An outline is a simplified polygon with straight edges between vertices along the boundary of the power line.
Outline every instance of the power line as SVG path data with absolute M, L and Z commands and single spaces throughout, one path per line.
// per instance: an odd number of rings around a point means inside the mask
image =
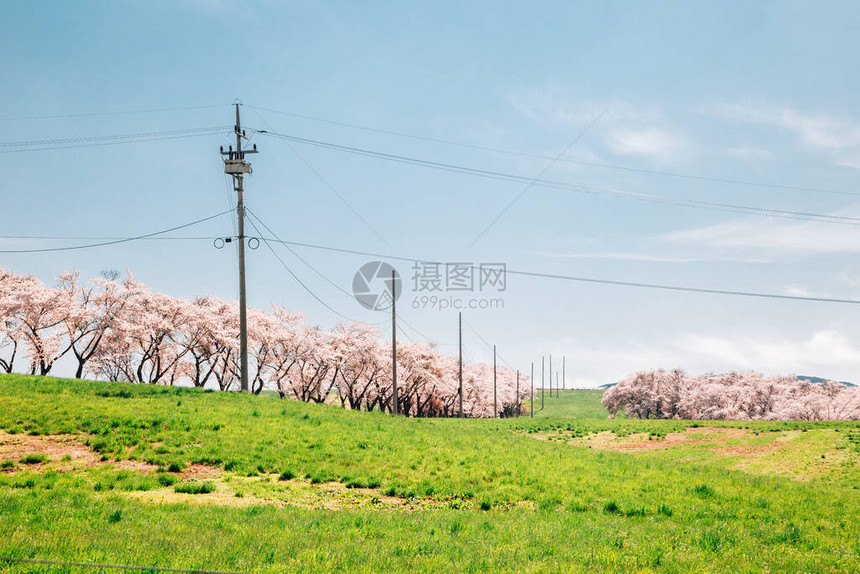
M 51 236 L 29 235 L 0 235 L 0 239 L 27 240 L 105 240 L 129 239 L 128 237 L 84 236 Z M 205 236 L 170 236 L 166 237 L 148 237 L 139 239 L 154 240 L 203 240 L 212 241 L 215 237 Z
M 481 336 L 481 334 L 475 329 L 469 323 L 464 321 L 469 329 L 486 345 L 487 345 L 489 349 L 494 350 L 494 346 Z M 504 358 L 496 351 L 496 356 L 502 360 L 511 370 L 516 370 Z
M 860 300 L 825 297 L 813 297 L 730 290 L 712 289 L 607 279 L 515 270 L 506 268 L 506 273 L 530 277 L 622 286 L 710 294 L 816 302 L 851 304 L 860 304 Z M 347 254 L 414 263 L 418 261 L 431 261 L 427 259 L 399 256 L 300 242 L 283 240 L 275 238 L 268 238 L 260 234 L 260 239 L 271 248 L 270 243 L 274 243 Z M 91 248 L 151 238 L 152 235 L 161 234 L 197 224 L 220 216 L 230 212 L 230 210 L 190 223 L 150 234 L 89 245 L 68 247 L 25 250 L 0 250 L 0 253 L 31 253 L 60 251 Z M 212 239 L 208 238 L 178 237 L 165 239 Z M 337 312 L 332 309 L 335 313 L 351 321 L 357 322 Z M 10 236 L 14 238 L 31 238 L 20 236 Z M 0 238 L 9 238 L 9 236 L 0 236 Z M 478 267 L 471 265 L 474 270 Z M 300 282 L 309 292 L 308 288 Z
M 220 213 L 167 229 L 133 237 L 124 238 L 84 245 L 50 248 L 29 249 L 21 250 L 0 250 L 0 253 L 12 254 L 17 253 L 34 253 L 57 252 L 88 249 L 119 244 L 134 241 L 146 239 L 159 235 L 175 231 L 196 225 L 219 217 L 231 212 L 233 210 L 227 210 Z
M 271 245 L 270 240 L 263 236 L 253 219 L 248 220 L 260 236 L 261 241 L 262 240 L 282 266 L 304 290 L 325 307 L 340 317 L 353 323 L 359 322 L 346 315 L 336 310 L 322 299 L 301 280 L 289 267 Z M 284 243 L 282 241 L 277 242 Z
M 860 300 L 823 297 L 812 297 L 729 290 L 699 288 L 650 283 L 624 281 L 605 279 L 515 270 L 506 268 L 506 273 L 509 274 L 541 278 L 592 283 L 654 289 L 700 293 L 775 299 L 850 304 L 860 304 Z M 355 255 L 409 262 L 413 263 L 417 261 L 429 261 L 429 259 L 388 255 L 370 252 L 338 248 L 327 246 L 296 242 L 289 242 L 290 245 Z M 474 269 L 478 268 L 474 265 L 470 266 Z
M 685 179 L 745 186 L 840 195 L 860 196 L 860 192 L 841 191 L 816 188 L 759 182 L 729 178 L 678 173 L 660 170 L 654 170 L 597 162 L 591 162 L 569 158 L 561 158 L 557 161 L 593 167 Z M 553 160 L 552 156 L 517 151 L 489 146 L 461 142 L 445 139 L 411 134 L 399 131 L 376 128 L 332 120 L 263 107 L 245 104 L 250 108 L 261 110 L 322 123 L 388 135 L 464 148 L 534 159 Z
M 320 277 L 336 288 L 351 300 L 354 300 L 354 295 L 344 289 L 339 285 L 321 272 L 289 246 L 288 243 L 281 240 L 273 230 L 254 213 L 251 209 L 246 207 L 246 211 L 275 238 L 273 239 L 267 239 L 270 241 L 279 243 L 285 247 L 298 259 Z M 373 325 L 377 325 L 388 322 L 388 319 L 375 323 L 367 323 Z M 260 230 L 252 223 L 259 234 Z M 267 238 L 261 238 L 266 242 Z M 356 323 L 353 319 L 347 319 Z M 342 317 L 346 317 L 341 314 Z
M 221 107 L 225 107 L 233 104 L 210 104 L 208 105 L 202 105 L 178 107 L 141 109 L 134 110 L 86 113 L 67 114 L 57 115 L 43 115 L 0 118 L 0 121 L 16 121 L 60 119 L 81 118 L 120 115 L 126 115 L 161 112 L 194 110 Z
M 211 127 L 192 128 L 184 129 L 163 131 L 143 132 L 124 134 L 101 135 L 95 136 L 88 136 L 72 138 L 64 138 L 45 140 L 37 140 L 10 142 L 0 142 L 0 147 L 27 147 L 51 145 L 85 142 L 122 139 L 149 137 L 209 131 L 218 131 L 228 129 L 230 126 L 213 126 Z
M 860 224 L 860 218 L 856 217 L 813 213 L 697 200 L 656 195 L 541 179 L 536 179 L 520 175 L 435 161 L 343 145 L 317 140 L 262 130 L 256 130 L 261 134 L 318 147 L 382 160 L 496 180 L 515 182 L 568 190 L 580 193 L 588 193 L 610 195 L 620 198 L 718 211 L 724 211 L 775 218 L 822 222 L 856 226 Z
M 579 133 L 571 143 L 559 154 L 535 177 L 531 179 L 523 190 L 511 201 L 507 205 L 467 246 L 467 250 L 483 237 L 487 232 L 519 199 L 533 187 L 535 183 L 561 159 L 590 129 L 605 113 L 607 109 L 604 109 L 582 130 Z
M 152 566 L 141 566 L 113 564 L 74 562 L 8 557 L 0 557 L 0 561 L 11 563 L 35 564 L 86 568 L 115 569 L 145 571 L 153 571 L 192 574 L 245 574 L 238 572 L 234 572 L 207 570 L 192 569 L 172 568 Z
M 0 154 L 25 153 L 32 152 L 97 147 L 109 146 L 171 140 L 192 138 L 220 134 L 226 131 L 222 127 L 216 130 L 165 136 L 161 137 L 152 137 L 114 141 L 107 141 L 69 145 L 62 145 L 43 147 L 35 147 L 16 149 L 0 150 Z
M 273 230 L 254 213 L 250 208 L 246 208 L 246 211 L 250 214 L 273 236 L 275 241 L 279 243 L 285 247 L 298 259 L 320 277 L 353 300 L 353 295 L 318 270 L 294 250 L 285 242 L 282 241 Z
M 373 232 L 387 247 L 391 248 L 391 246 L 382 236 L 325 178 L 296 150 L 283 138 L 279 138 L 299 159 L 327 188 L 359 218 L 365 226 Z M 255 110 L 253 110 L 258 117 L 271 129 L 271 125 Z

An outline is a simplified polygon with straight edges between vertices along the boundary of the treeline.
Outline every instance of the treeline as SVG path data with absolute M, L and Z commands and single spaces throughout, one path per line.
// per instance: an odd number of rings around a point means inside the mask
M 692 376 L 681 370 L 666 371 L 659 370 L 635 374 L 608 389 L 601 400 L 612 416 L 619 414 L 636 418 L 685 419 L 696 420 L 860 420 L 860 388 L 830 381 L 814 383 L 798 379 L 794 376 L 766 376 L 752 372 L 734 372 L 717 375 L 710 374 Z
M 73 358 L 77 377 L 165 385 L 190 385 L 227 391 L 239 389 L 238 303 L 214 297 L 186 299 L 154 292 L 130 275 L 124 280 L 99 278 L 81 283 L 77 273 L 62 273 L 54 286 L 45 285 L 35 277 L 0 269 L 0 369 L 10 374 L 22 366 L 33 375 L 48 375 L 62 357 Z M 393 411 L 391 348 L 379 340 L 380 330 L 370 325 L 339 323 L 331 332 L 303 322 L 300 314 L 277 307 L 268 312 L 252 308 L 248 310 L 250 385 L 254 393 L 272 389 L 282 397 L 309 402 L 338 402 L 347 409 Z M 399 411 L 412 417 L 455 416 L 459 413 L 458 360 L 440 352 L 434 343 L 400 342 L 397 348 L 398 397 Z M 493 417 L 493 367 L 480 363 L 463 365 L 463 413 L 470 417 Z M 520 379 L 520 393 L 517 397 L 515 372 L 501 366 L 496 375 L 498 416 L 518 414 L 528 386 L 527 376 Z

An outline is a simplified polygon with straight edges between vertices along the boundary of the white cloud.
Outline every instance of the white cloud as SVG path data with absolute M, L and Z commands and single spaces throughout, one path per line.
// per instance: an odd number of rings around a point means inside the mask
M 613 129 L 607 134 L 606 144 L 609 149 L 618 154 L 627 155 L 647 156 L 659 159 L 669 159 L 678 155 L 682 147 L 682 141 L 678 135 L 659 128 L 649 128 L 640 130 L 630 129 Z
M 746 254 L 752 252 L 759 253 L 832 254 L 860 252 L 860 233 L 855 225 L 826 224 L 812 221 L 788 222 L 784 220 L 769 220 L 762 218 L 747 218 L 696 228 L 668 233 L 658 237 L 658 241 L 671 244 L 689 246 L 693 245 L 736 250 L 742 250 Z M 857 213 L 856 206 L 830 214 L 849 218 Z
M 727 150 L 727 152 L 730 156 L 745 160 L 756 161 L 767 160 L 771 160 L 775 158 L 775 155 L 770 151 L 766 149 L 757 147 L 735 147 Z
M 596 346 L 569 338 L 556 342 L 551 348 L 554 358 L 565 355 L 569 373 L 576 373 L 575 378 L 568 376 L 568 385 L 590 387 L 618 381 L 635 372 L 660 368 L 681 368 L 693 374 L 712 372 L 718 373 L 736 370 L 751 370 L 770 375 L 803 374 L 848 381 L 860 381 L 860 349 L 843 333 L 824 329 L 797 336 L 779 336 L 765 333 L 753 335 L 741 334 L 729 334 L 715 335 L 687 332 L 648 342 L 627 341 L 610 345 Z
M 546 257 L 580 259 L 602 259 L 669 263 L 732 262 L 757 263 L 768 263 L 768 259 L 724 256 L 698 256 L 692 257 L 661 255 L 655 255 L 626 252 L 556 252 L 536 251 L 535 255 Z
M 832 155 L 832 160 L 837 164 L 855 168 L 860 167 L 856 158 L 860 152 L 860 124 L 850 118 L 840 117 L 834 115 L 805 113 L 789 107 L 768 105 L 749 106 L 738 104 L 722 104 L 711 108 L 707 112 L 734 121 L 750 124 L 770 126 L 785 130 L 793 134 L 806 146 L 827 152 Z
M 659 108 L 638 106 L 628 102 L 617 100 L 606 102 L 577 101 L 548 90 L 534 90 L 511 98 L 512 105 L 532 121 L 554 126 L 568 125 L 580 130 L 599 118 L 577 147 L 599 146 L 602 152 L 617 155 L 633 156 L 651 159 L 661 163 L 671 162 L 689 156 L 692 146 L 688 138 L 668 120 Z

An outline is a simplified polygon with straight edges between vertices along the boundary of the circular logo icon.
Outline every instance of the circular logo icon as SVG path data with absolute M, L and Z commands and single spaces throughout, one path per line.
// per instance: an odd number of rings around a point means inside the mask
M 395 301 L 400 295 L 402 291 L 402 282 L 399 274 L 393 266 L 387 263 L 379 261 L 372 261 L 361 266 L 355 274 L 353 280 L 353 293 L 356 300 L 364 307 L 371 310 L 382 311 L 390 309 Z

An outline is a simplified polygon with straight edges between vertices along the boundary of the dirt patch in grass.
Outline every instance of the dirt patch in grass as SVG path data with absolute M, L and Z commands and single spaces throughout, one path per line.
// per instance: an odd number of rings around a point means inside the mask
M 681 432 L 669 433 L 664 437 L 654 436 L 647 433 L 640 433 L 619 437 L 611 431 L 603 431 L 584 437 L 571 439 L 572 444 L 598 449 L 624 452 L 674 448 L 675 447 L 703 445 L 717 446 L 727 442 L 743 438 L 750 432 L 746 429 L 715 427 L 690 427 Z M 529 435 L 536 438 L 549 439 L 554 437 L 545 435 Z M 563 434 L 555 437 L 565 439 Z
M 223 473 L 219 476 L 209 476 L 206 481 L 215 487 L 214 492 L 203 494 L 188 494 L 175 491 L 173 487 L 140 492 L 128 492 L 123 494 L 139 501 L 154 504 L 181 504 L 244 507 L 261 505 L 278 506 L 292 506 L 315 510 L 337 510 L 370 509 L 384 511 L 415 511 L 448 508 L 453 508 L 452 503 L 430 498 L 406 498 L 384 495 L 378 489 L 362 488 L 348 488 L 341 482 L 313 483 L 307 480 L 292 480 L 282 481 L 275 475 L 256 477 L 244 477 Z
M 188 504 L 244 507 L 257 505 L 296 506 L 309 509 L 342 510 L 353 509 L 370 509 L 402 511 L 413 511 L 446 508 L 462 508 L 471 506 L 471 501 L 458 501 L 454 503 L 426 497 L 401 497 L 382 494 L 381 490 L 372 488 L 350 488 L 339 482 L 312 483 L 308 480 L 280 480 L 277 474 L 252 477 L 239 476 L 219 468 L 200 464 L 191 464 L 177 473 L 165 473 L 177 479 L 175 483 L 154 490 L 121 492 L 126 496 L 142 502 L 156 504 Z M 15 465 L 0 472 L 12 473 L 24 470 L 71 472 L 106 465 L 143 474 L 154 474 L 159 467 L 141 461 L 125 460 L 102 460 L 102 456 L 85 445 L 80 435 L 40 435 L 10 434 L 0 431 L 0 462 L 11 460 Z M 185 482 L 209 483 L 215 486 L 215 491 L 202 494 L 189 494 L 175 491 L 175 485 Z M 28 457 L 45 458 L 44 462 L 26 464 L 20 461 Z
M 815 429 L 804 432 L 799 430 L 759 433 L 740 428 L 708 427 L 689 427 L 682 432 L 670 433 L 663 437 L 643 433 L 619 437 L 609 430 L 582 437 L 574 437 L 572 433 L 547 433 L 543 435 L 528 435 L 546 440 L 559 441 L 588 448 L 635 454 L 666 453 L 677 460 L 702 464 L 718 463 L 732 469 L 758 475 L 776 475 L 803 483 L 816 478 L 837 477 L 846 467 L 860 468 L 860 458 L 845 445 L 841 434 L 829 429 Z M 674 453 L 683 453 L 680 459 Z
M 99 463 L 100 455 L 94 452 L 72 435 L 42 435 L 10 434 L 0 431 L 0 461 L 11 460 L 17 462 L 25 457 L 42 455 L 46 458 L 46 462 L 27 466 L 31 468 L 38 468 L 48 464 L 59 470 L 70 470 L 77 466 L 91 466 Z M 6 470 L 12 472 L 24 466 L 19 464 L 14 468 Z

